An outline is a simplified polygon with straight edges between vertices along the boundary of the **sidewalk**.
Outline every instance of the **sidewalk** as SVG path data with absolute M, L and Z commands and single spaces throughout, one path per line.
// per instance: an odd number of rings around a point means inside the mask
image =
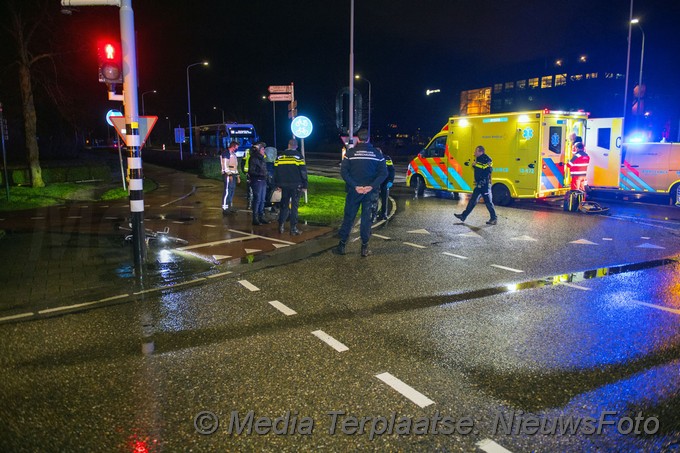
M 169 229 L 169 235 L 186 240 L 187 244 L 165 247 L 157 241 L 150 241 L 142 282 L 135 278 L 132 244 L 125 241 L 130 217 L 129 204 L 125 198 L 111 202 L 75 201 L 59 206 L 31 210 L 0 213 L 0 228 L 8 233 L 0 241 L 0 322 L 13 320 L 14 316 L 48 311 L 56 307 L 76 305 L 138 291 L 165 287 L 228 271 L 238 271 L 242 263 L 250 263 L 294 249 L 294 245 L 328 234 L 332 228 L 302 225 L 303 235 L 278 234 L 276 219 L 268 225 L 252 226 L 250 212 L 246 210 L 244 183 L 238 187 L 233 201 L 239 212 L 223 217 L 220 205 L 223 183 L 218 181 L 200 178 L 193 174 L 144 163 L 144 177 L 158 182 L 158 189 L 145 194 L 145 228 L 154 231 Z

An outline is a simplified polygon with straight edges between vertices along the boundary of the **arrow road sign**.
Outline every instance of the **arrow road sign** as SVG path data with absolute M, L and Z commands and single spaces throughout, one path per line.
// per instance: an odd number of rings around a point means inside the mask
M 285 85 L 281 86 L 269 86 L 268 89 L 269 93 L 292 93 L 292 85 Z
M 292 94 L 288 93 L 289 94 L 270 94 L 267 98 L 271 101 L 292 101 Z

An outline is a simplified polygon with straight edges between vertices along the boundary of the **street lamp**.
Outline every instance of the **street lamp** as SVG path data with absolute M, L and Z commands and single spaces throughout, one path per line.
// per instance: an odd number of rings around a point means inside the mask
M 214 110 L 220 110 L 222 114 L 222 123 L 225 123 L 224 110 L 218 107 L 214 106 L 213 109 Z
M 631 24 L 635 24 L 640 30 L 642 34 L 641 52 L 640 63 L 639 79 L 637 97 L 638 119 L 641 112 L 641 98 L 643 93 L 642 88 L 642 82 L 643 66 L 645 43 L 645 35 L 644 31 L 639 22 L 639 19 L 636 18 L 631 20 Z
M 149 91 L 143 92 L 141 96 L 142 102 L 142 114 L 144 117 L 145 113 L 145 108 L 144 97 L 146 94 L 153 93 L 157 93 L 157 90 L 151 90 Z
M 355 75 L 355 79 L 362 79 L 367 82 L 369 86 L 368 97 L 368 130 L 369 142 L 371 139 L 371 88 L 372 86 L 370 81 L 364 77 L 361 77 L 359 74 Z
M 190 151 L 190 155 L 194 154 L 193 153 L 193 138 L 192 125 L 191 106 L 190 93 L 189 72 L 189 68 L 200 65 L 206 66 L 209 64 L 207 61 L 203 61 L 188 65 L 186 69 L 187 88 L 188 104 L 189 131 Z

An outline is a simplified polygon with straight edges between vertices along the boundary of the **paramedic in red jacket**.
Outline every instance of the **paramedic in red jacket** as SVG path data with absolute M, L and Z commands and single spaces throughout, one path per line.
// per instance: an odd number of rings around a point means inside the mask
M 590 156 L 586 152 L 582 143 L 578 142 L 574 145 L 572 158 L 567 165 L 569 167 L 571 175 L 571 190 L 580 190 L 585 192 L 585 186 L 587 185 L 586 176 L 590 160 Z

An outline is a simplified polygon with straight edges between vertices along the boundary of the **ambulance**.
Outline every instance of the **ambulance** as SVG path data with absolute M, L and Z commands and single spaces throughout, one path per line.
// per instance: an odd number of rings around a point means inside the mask
M 680 186 L 680 143 L 639 142 L 622 143 L 621 129 L 622 125 L 622 118 L 588 119 L 585 141 L 585 147 L 590 157 L 587 178 L 588 190 L 596 190 L 619 191 L 625 193 L 650 193 L 667 194 L 673 204 L 677 201 L 677 193 Z
M 535 199 L 564 195 L 569 189 L 568 161 L 571 157 L 568 135 L 573 132 L 580 136 L 584 135 L 587 124 L 587 112 L 533 111 L 450 118 L 447 124 L 409 164 L 406 177 L 407 185 L 415 189 L 420 197 L 426 189 L 444 190 L 459 193 L 470 193 L 474 187 L 473 161 L 475 147 L 482 145 L 493 160 L 492 191 L 493 202 L 504 207 L 511 204 L 514 199 L 525 198 Z

